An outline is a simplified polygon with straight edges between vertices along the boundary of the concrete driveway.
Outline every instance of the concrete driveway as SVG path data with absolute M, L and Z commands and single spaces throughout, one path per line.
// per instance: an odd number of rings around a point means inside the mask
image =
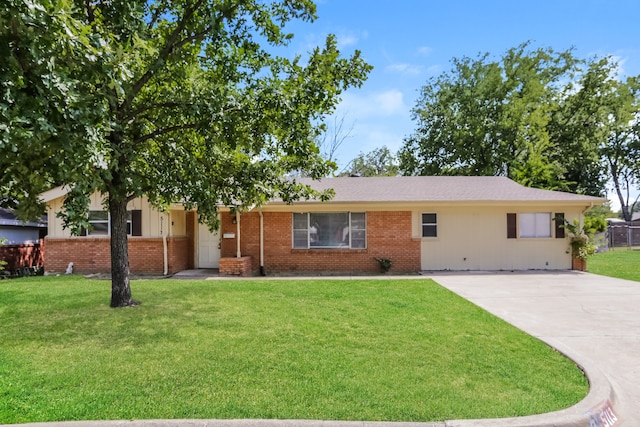
M 592 390 L 588 398 L 574 409 L 590 412 L 590 418 L 599 420 L 600 424 L 590 424 L 594 426 L 640 426 L 640 283 L 579 272 L 536 272 L 518 273 L 474 272 L 470 273 L 425 273 L 443 286 L 528 333 L 562 351 L 584 368 L 590 378 Z M 511 425 L 497 422 L 491 425 Z M 473 424 L 461 422 L 460 426 Z M 585 405 L 596 405 L 585 409 Z

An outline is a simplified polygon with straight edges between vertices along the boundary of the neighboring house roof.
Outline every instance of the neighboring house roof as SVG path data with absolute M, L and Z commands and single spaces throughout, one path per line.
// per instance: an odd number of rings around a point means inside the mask
M 47 228 L 46 215 L 41 220 L 37 221 L 32 221 L 24 222 L 16 218 L 16 217 L 12 210 L 5 208 L 0 208 L 0 226 L 30 227 L 41 228 Z
M 329 178 L 319 181 L 303 178 L 298 181 L 309 185 L 316 190 L 335 189 L 335 196 L 331 202 L 373 202 L 461 202 L 559 202 L 575 204 L 601 204 L 607 202 L 605 198 L 580 195 L 565 192 L 537 189 L 523 186 L 505 177 L 481 176 L 401 176 L 397 177 L 347 177 Z M 313 203 L 318 201 L 296 202 L 297 203 Z

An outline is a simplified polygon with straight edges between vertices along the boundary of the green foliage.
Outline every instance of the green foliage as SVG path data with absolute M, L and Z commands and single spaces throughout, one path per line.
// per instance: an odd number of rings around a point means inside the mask
M 606 231 L 607 227 L 607 223 L 606 219 L 602 217 L 592 216 L 584 216 L 584 227 L 587 234 L 591 235 L 600 232 Z
M 621 207 L 623 220 L 630 221 L 633 201 L 631 197 L 631 189 L 640 182 L 640 76 L 630 77 L 623 81 L 618 78 L 618 63 L 608 57 L 591 63 L 587 71 L 579 83 L 582 97 L 575 101 L 575 95 L 568 97 L 567 103 L 573 112 L 579 103 L 583 114 L 581 118 L 592 139 L 599 141 L 599 152 L 606 175 L 612 184 Z
M 582 259 L 584 260 L 593 255 L 597 248 L 592 234 L 589 234 L 589 232 L 585 225 L 580 225 L 580 220 L 576 218 L 573 222 L 569 222 L 565 218 L 563 227 L 568 231 L 572 257 Z
M 376 260 L 379 264 L 380 268 L 383 273 L 387 273 L 391 268 L 393 264 L 393 261 L 389 258 L 383 257 L 379 257 L 381 258 L 375 258 Z
M 365 177 L 380 176 L 397 176 L 399 173 L 399 168 L 397 158 L 385 145 L 366 153 L 361 152 L 357 157 L 353 159 L 345 170 L 341 172 L 340 176 L 356 175 Z
M 415 132 L 406 138 L 399 154 L 401 172 L 406 175 L 494 175 L 507 176 L 527 186 L 597 195 L 604 194 L 604 183 L 618 172 L 605 167 L 603 146 L 609 145 L 616 132 L 624 134 L 626 143 L 637 140 L 637 127 L 627 114 L 615 114 L 616 103 L 622 103 L 624 111 L 637 111 L 637 77 L 622 83 L 611 76 L 618 64 L 611 58 L 584 60 L 576 58 L 572 50 L 557 52 L 551 49 L 533 49 L 526 43 L 508 51 L 500 59 L 493 59 L 487 54 L 474 58 L 453 59 L 452 71 L 430 79 L 424 87 L 413 111 L 413 117 L 417 124 Z M 630 156 L 637 165 L 637 154 Z
M 48 421 L 156 419 L 283 419 L 429 421 L 469 418 L 489 418 L 535 414 L 566 408 L 581 400 L 588 393 L 588 382 L 576 365 L 543 343 L 428 280 L 375 280 L 199 281 L 151 280 L 135 281 L 138 295 L 147 303 L 129 310 L 111 310 L 104 302 L 104 282 L 77 277 L 36 277 L 0 282 L 0 396 L 0 424 Z
M 285 172 L 299 169 L 316 178 L 327 174 L 332 164 L 322 160 L 313 141 L 320 131 L 315 122 L 333 111 L 342 90 L 361 84 L 370 69 L 357 51 L 348 60 L 340 57 L 335 36 L 327 37 L 325 45 L 310 52 L 305 65 L 299 56 L 292 60 L 270 54 L 267 46 L 285 46 L 292 36 L 283 30 L 289 19 L 314 20 L 315 6 L 308 0 L 267 4 L 252 0 L 221 4 L 210 0 L 181 5 L 158 1 L 104 2 L 25 2 L 10 0 L 0 10 L 2 29 L 1 75 L 4 87 L 0 112 L 3 117 L 2 150 L 16 153 L 18 157 L 4 156 L 1 165 L 7 172 L 0 183 L 2 191 L 20 196 L 23 204 L 35 203 L 39 192 L 54 184 L 67 184 L 75 190 L 67 199 L 82 198 L 96 190 L 120 200 L 144 194 L 159 205 L 183 199 L 189 207 L 196 205 L 206 219 L 213 219 L 217 204 L 252 206 L 278 196 L 288 201 L 300 197 L 321 196 L 308 188 L 285 181 Z M 86 200 L 66 203 L 67 212 L 79 210 Z M 81 216 L 71 214 L 67 225 L 74 225 Z

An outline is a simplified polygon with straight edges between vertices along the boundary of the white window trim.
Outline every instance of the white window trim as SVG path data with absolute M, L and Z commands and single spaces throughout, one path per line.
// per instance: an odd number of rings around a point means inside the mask
M 318 250 L 367 250 L 367 239 L 366 212 L 294 212 L 292 215 L 292 249 L 297 250 L 307 250 L 311 249 Z M 311 214 L 346 214 L 348 218 L 348 224 L 349 230 L 348 234 L 349 238 L 349 244 L 342 246 L 311 246 Z M 301 231 L 305 229 L 301 228 L 295 228 L 295 215 L 306 215 L 306 221 L 307 243 L 306 247 L 295 247 L 295 231 Z M 353 231 L 364 231 L 364 247 L 353 247 Z M 360 214 L 364 215 L 364 228 L 353 229 L 352 214 Z
M 521 212 L 518 216 L 518 236 L 522 239 L 547 239 L 553 237 L 552 228 L 552 212 Z M 531 221 L 532 219 L 533 223 L 523 224 L 523 221 Z M 532 228 L 532 232 L 528 230 Z
M 89 212 L 107 212 L 107 220 L 88 220 L 89 224 L 100 223 L 105 223 L 106 221 L 107 227 L 107 234 L 90 234 L 94 230 L 89 231 L 88 229 L 84 231 L 87 234 L 83 234 L 82 237 L 110 237 L 111 229 L 111 217 L 109 212 L 93 210 Z M 128 217 L 127 218 L 127 236 L 132 236 L 133 228 L 132 214 L 130 213 L 133 211 L 128 210 L 127 213 Z
M 435 212 L 422 212 L 420 215 L 420 234 L 421 238 L 426 239 L 437 239 L 438 237 L 438 214 Z M 425 236 L 424 233 L 424 227 L 425 225 L 433 227 L 435 230 L 435 236 Z M 435 215 L 435 222 L 433 223 L 426 223 L 423 221 L 424 215 Z

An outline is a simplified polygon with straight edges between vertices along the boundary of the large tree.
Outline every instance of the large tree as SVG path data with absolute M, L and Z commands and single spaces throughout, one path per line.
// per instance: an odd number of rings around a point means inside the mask
M 340 56 L 334 36 L 304 57 L 288 58 L 272 54 L 278 46 L 286 46 L 293 35 L 285 30 L 290 19 L 315 20 L 315 5 L 309 0 L 100 0 L 94 1 L 6 0 L 0 7 L 0 150 L 14 155 L 0 157 L 0 191 L 15 199 L 23 216 L 33 216 L 40 207 L 36 195 L 53 185 L 66 185 L 71 189 L 65 200 L 64 223 L 75 232 L 87 224 L 88 197 L 96 190 L 104 194 L 111 221 L 112 307 L 134 305 L 129 282 L 126 224 L 126 203 L 144 194 L 159 208 L 180 200 L 187 209 L 196 208 L 201 219 L 215 229 L 219 205 L 242 207 L 259 205 L 277 196 L 288 202 L 303 197 L 328 197 L 285 177 L 288 171 L 299 170 L 312 177 L 319 178 L 331 172 L 334 163 L 322 159 L 314 142 L 322 119 L 333 111 L 342 90 L 362 84 L 370 68 L 356 51 L 349 59 Z
M 473 175 L 498 175 L 507 176 L 525 185 L 550 189 L 559 189 L 594 195 L 603 195 L 607 178 L 601 160 L 601 145 L 604 139 L 601 127 L 592 126 L 594 111 L 604 111 L 604 97 L 594 102 L 592 89 L 609 81 L 610 75 L 596 72 L 603 59 L 598 58 L 587 60 L 576 58 L 572 50 L 557 52 L 549 48 L 532 49 L 528 43 L 507 51 L 501 58 L 493 59 L 487 54 L 475 58 L 454 59 L 452 71 L 430 79 L 424 87 L 412 114 L 417 124 L 415 132 L 406 138 L 399 154 L 402 174 Z
M 570 88 L 570 92 L 564 100 L 561 111 L 562 119 L 558 121 L 558 137 L 563 143 L 572 147 L 569 151 L 575 155 L 577 160 L 584 161 L 580 158 L 591 150 L 584 150 L 585 145 L 590 145 L 592 141 L 596 141 L 598 147 L 597 158 L 602 164 L 603 176 L 612 187 L 620 204 L 623 218 L 627 221 L 631 220 L 633 204 L 630 191 L 640 183 L 640 76 L 620 79 L 618 75 L 619 64 L 611 57 L 605 57 L 591 62 L 585 72 L 578 81 L 575 88 Z M 585 179 L 592 178 L 587 175 Z

